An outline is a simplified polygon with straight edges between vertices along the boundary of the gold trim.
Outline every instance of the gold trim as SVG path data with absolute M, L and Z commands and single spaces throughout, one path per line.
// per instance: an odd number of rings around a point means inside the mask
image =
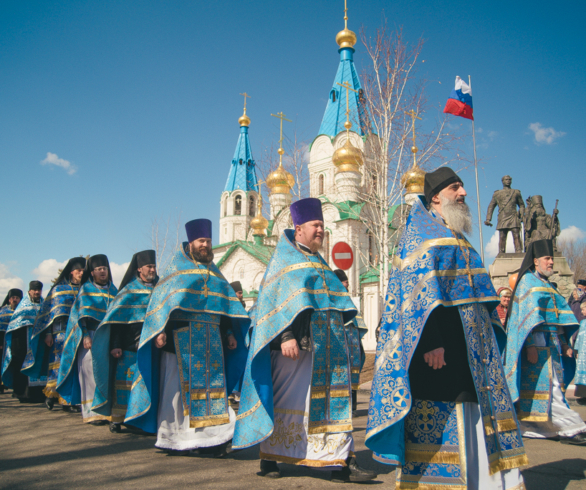
M 89 310 L 96 311 L 102 313 L 106 313 L 107 311 L 107 309 L 101 309 L 94 307 L 88 306 L 84 306 L 80 308 L 80 313 L 84 310 Z M 80 315 L 80 319 L 85 317 L 86 316 Z
M 460 457 L 459 453 L 448 452 L 444 451 L 427 451 L 407 449 L 405 453 L 405 460 L 410 462 L 421 463 L 449 464 L 460 465 Z
M 439 484 L 427 484 L 419 482 L 396 481 L 396 489 L 405 490 L 411 490 L 415 489 L 420 490 L 467 490 L 467 485 L 455 485 L 449 484 L 445 485 Z
M 114 295 L 111 295 L 107 293 L 86 293 L 84 292 L 81 296 L 81 297 L 85 296 L 96 297 L 102 297 L 112 299 L 116 298 L 115 297 Z
M 162 309 L 171 296 L 178 293 L 184 293 L 186 292 L 194 294 L 220 297 L 221 298 L 231 301 L 239 302 L 240 300 L 236 297 L 233 298 L 210 290 L 205 291 L 201 291 L 187 288 L 177 289 L 170 292 L 158 306 L 151 311 L 147 312 L 146 317 L 148 317 L 156 313 Z M 177 307 L 174 309 L 180 309 L 184 311 L 188 311 L 199 312 L 203 310 L 197 310 L 184 307 Z M 241 318 L 245 317 L 239 317 L 234 315 L 232 317 Z
M 519 411 L 518 415 L 518 419 L 521 420 L 528 422 L 545 422 L 549 421 L 549 416 L 537 415 L 527 412 Z
M 156 287 L 159 287 L 166 282 L 173 278 L 181 275 L 196 274 L 207 274 L 209 270 L 209 275 L 214 276 L 221 279 L 224 279 L 224 276 L 208 269 L 197 269 L 193 269 L 181 270 L 169 275 L 158 282 Z M 189 261 L 193 262 L 191 259 L 183 254 Z
M 272 283 L 278 279 L 283 275 L 293 271 L 309 268 L 320 269 L 328 271 L 333 271 L 329 266 L 317 261 L 315 262 L 309 261 L 307 262 L 302 262 L 288 266 L 282 269 L 273 276 L 271 280 L 263 284 L 263 288 L 265 288 Z M 349 296 L 348 291 L 344 294 Z
M 105 420 L 110 422 L 112 418 L 111 416 L 96 415 L 96 416 L 89 417 L 85 418 L 82 419 L 83 423 L 88 423 L 94 421 L 101 420 Z
M 463 243 L 455 238 L 449 237 L 451 238 L 438 238 L 425 241 L 416 248 L 413 252 L 403 259 L 397 257 L 398 267 L 402 270 L 411 264 L 431 248 L 442 246 L 464 246 L 472 249 L 472 245 L 466 241 Z
M 258 409 L 261 405 L 261 401 L 259 399 L 256 404 L 250 409 L 247 411 L 237 415 L 236 420 L 241 420 L 247 416 L 251 414 Z
M 501 471 L 508 470 L 521 467 L 529 464 L 528 458 L 526 454 L 522 454 L 513 458 L 503 459 L 499 459 L 490 463 L 489 468 L 489 475 L 492 475 Z
M 220 415 L 216 416 L 208 416 L 200 418 L 190 418 L 190 428 L 198 428 L 207 427 L 226 424 L 230 422 L 229 415 Z
M 345 460 L 340 459 L 336 460 L 328 461 L 313 460 L 305 458 L 306 459 L 288 457 L 288 456 L 275 455 L 267 453 L 261 451 L 259 455 L 260 459 L 271 461 L 279 462 L 289 464 L 313 467 L 341 466 L 347 466 Z
M 283 409 L 278 408 L 274 408 L 274 413 L 289 415 L 299 415 L 305 417 L 309 417 L 309 413 L 301 410 Z
M 466 440 L 464 414 L 463 402 L 457 402 L 456 405 L 457 425 L 458 435 L 458 440 L 462 442 Z M 465 485 L 467 486 L 467 463 L 466 444 L 461 443 L 458 447 L 460 456 L 460 477 Z
M 329 425 L 311 426 L 310 422 L 307 432 L 309 434 L 333 433 L 336 432 L 348 432 L 353 430 L 352 422 L 348 423 L 335 425 Z
M 192 392 L 191 395 L 191 400 L 205 400 L 208 398 L 208 394 L 210 399 L 220 399 L 225 397 L 224 391 L 220 392 L 209 392 L 203 391 L 205 392 Z
M 344 390 L 331 390 L 330 392 L 330 396 L 331 398 L 335 398 L 350 397 L 350 393 L 348 389 Z
M 537 400 L 549 400 L 550 396 L 549 393 L 541 393 L 534 391 L 528 391 L 522 390 L 524 391 L 520 391 L 520 398 L 522 399 Z

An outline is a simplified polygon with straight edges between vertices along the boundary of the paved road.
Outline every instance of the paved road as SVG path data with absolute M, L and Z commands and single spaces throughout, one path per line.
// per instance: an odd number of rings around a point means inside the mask
M 329 483 L 329 472 L 314 470 L 287 465 L 282 466 L 283 479 L 269 480 L 257 476 L 259 465 L 257 448 L 230 454 L 224 461 L 196 456 L 182 457 L 170 457 L 154 447 L 155 437 L 139 435 L 126 430 L 119 434 L 111 434 L 107 427 L 98 427 L 82 424 L 80 415 L 65 413 L 58 409 L 48 412 L 43 405 L 20 404 L 8 394 L 0 395 L 0 488 L 27 489 L 121 488 L 146 490 L 168 488 L 179 489 L 196 487 L 203 489 L 279 489 L 340 488 L 339 484 Z M 567 446 L 551 441 L 525 440 L 531 466 L 523 471 L 528 490 L 586 489 L 586 447 Z M 364 485 L 374 488 L 394 488 L 394 468 L 374 462 L 364 444 L 368 392 L 361 391 L 354 433 L 357 457 L 361 465 L 379 471 L 379 479 Z M 574 407 L 585 417 L 586 407 Z

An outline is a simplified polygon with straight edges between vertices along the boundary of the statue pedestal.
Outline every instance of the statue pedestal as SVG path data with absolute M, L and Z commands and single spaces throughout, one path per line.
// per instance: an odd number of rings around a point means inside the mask
M 509 287 L 509 277 L 520 269 L 525 253 L 499 253 L 492 264 L 488 268 L 489 275 L 496 290 L 504 286 Z M 573 273 L 570 269 L 567 260 L 557 251 L 554 255 L 554 275 L 549 279 L 558 284 L 558 289 L 562 296 L 567 298 L 575 288 L 573 281 Z

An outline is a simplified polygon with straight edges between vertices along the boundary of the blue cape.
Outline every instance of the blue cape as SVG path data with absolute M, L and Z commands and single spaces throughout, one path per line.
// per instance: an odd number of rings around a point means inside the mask
M 121 289 L 111 304 L 106 315 L 96 330 L 92 344 L 92 358 L 94 377 L 96 384 L 92 407 L 94 412 L 107 416 L 111 415 L 112 403 L 112 384 L 113 378 L 111 369 L 114 364 L 110 351 L 110 330 L 112 324 L 127 324 L 143 322 L 146 314 L 148 304 L 153 290 L 153 286 L 147 286 L 136 278 Z
M 68 317 L 79 290 L 79 287 L 72 285 L 67 281 L 63 281 L 53 286 L 43 302 L 32 329 L 30 345 L 31 357 L 28 356 L 23 365 L 22 373 L 34 378 L 39 377 L 41 372 L 49 367 L 42 365 L 45 351 L 45 344 L 41 334 L 52 325 L 55 320 L 60 317 Z
M 0 309 L 0 332 L 6 332 L 9 323 L 15 311 L 11 309 L 9 305 L 6 305 L 1 308 Z
M 568 340 L 579 327 L 577 320 L 565 299 L 548 283 L 535 276 L 532 272 L 528 271 L 521 278 L 516 288 L 514 297 L 511 301 L 511 311 L 507 323 L 507 343 L 504 364 L 507 382 L 513 401 L 517 401 L 519 397 L 520 377 L 521 371 L 519 362 L 525 340 L 534 328 L 543 325 L 564 326 Z M 572 378 L 575 365 L 572 358 L 562 357 L 565 384 L 568 385 Z
M 356 316 L 356 309 L 347 292 L 337 277 L 319 254 L 306 256 L 294 246 L 294 230 L 285 230 L 268 265 L 259 289 L 258 300 L 254 309 L 251 344 L 243 382 L 240 405 L 233 442 L 233 448 L 242 449 L 259 443 L 271 435 L 274 426 L 272 373 L 269 342 L 289 326 L 303 310 L 321 311 L 332 310 L 342 312 L 345 324 Z
M 21 328 L 32 326 L 41 307 L 41 303 L 33 303 L 30 299 L 29 295 L 25 294 L 24 298 L 19 303 L 12 316 L 5 335 L 4 346 L 4 353 L 2 369 L 2 383 L 11 389 L 13 385 L 13 380 L 12 371 L 8 369 L 12 359 L 12 352 L 11 348 L 12 340 L 12 333 Z M 27 352 L 27 359 L 29 356 Z
M 214 263 L 207 267 L 194 261 L 186 255 L 185 250 L 188 245 L 185 241 L 175 253 L 171 262 L 152 293 L 142 331 L 138 352 L 138 365 L 140 377 L 132 387 L 125 420 L 135 426 L 152 433 L 157 432 L 157 413 L 159 398 L 159 369 L 160 349 L 156 348 L 153 341 L 158 334 L 162 333 L 173 311 L 178 310 L 188 313 L 208 313 L 224 315 L 232 319 L 232 330 L 239 346 L 234 350 L 224 350 L 227 394 L 231 393 L 242 374 L 246 360 L 247 352 L 244 340 L 250 321 L 247 314 L 232 288 Z
M 67 326 L 56 390 L 63 399 L 70 405 L 77 405 L 81 403 L 81 392 L 76 364 L 78 349 L 82 341 L 83 333 L 79 322 L 83 318 L 91 318 L 99 322 L 104 318 L 110 303 L 116 297 L 117 289 L 111 282 L 106 290 L 99 288 L 90 280 L 83 284 L 71 310 Z
M 498 296 L 478 254 L 464 237 L 456 238 L 440 218 L 427 211 L 422 202 L 418 199 L 412 207 L 392 265 L 377 349 L 375 364 L 375 373 L 372 385 L 366 433 L 366 445 L 375 452 L 375 459 L 393 464 L 404 463 L 405 455 L 404 420 L 411 408 L 412 401 L 408 370 L 424 326 L 432 311 L 439 306 L 459 306 L 483 302 L 491 312 L 499 303 Z M 474 288 L 471 287 L 468 272 L 472 276 Z M 500 328 L 496 335 L 505 336 Z

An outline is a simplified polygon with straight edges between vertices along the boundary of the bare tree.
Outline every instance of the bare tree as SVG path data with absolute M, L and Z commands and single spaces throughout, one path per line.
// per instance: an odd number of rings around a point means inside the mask
M 181 226 L 181 211 L 178 211 L 174 217 L 172 212 L 167 216 L 154 217 L 151 223 L 151 240 L 152 246 L 156 253 L 157 259 L 157 268 L 160 275 L 166 269 L 169 264 L 174 252 L 178 247 L 181 242 L 180 238 Z
M 567 260 L 570 268 L 574 274 L 574 284 L 577 280 L 586 278 L 586 242 L 583 240 L 573 239 L 559 240 L 558 247 L 562 254 Z
M 424 42 L 421 38 L 417 43 L 411 46 L 405 41 L 401 29 L 388 35 L 386 25 L 382 25 L 373 39 L 367 36 L 364 29 L 361 30 L 361 40 L 367 51 L 367 67 L 361 77 L 363 92 L 361 99 L 364 110 L 363 114 L 368 136 L 365 142 L 365 184 L 360 199 L 366 203 L 359 217 L 369 231 L 374 250 L 366 250 L 370 261 L 379 270 L 379 299 L 382 305 L 389 276 L 389 268 L 397 237 L 405 223 L 406 213 L 402 207 L 399 211 L 399 222 L 393 223 L 393 228 L 400 228 L 393 233 L 389 228 L 389 212 L 392 206 L 401 204 L 403 187 L 400 179 L 411 166 L 413 161 L 411 133 L 414 121 L 408 112 L 413 111 L 420 119 L 425 110 L 426 102 L 424 94 L 425 82 L 416 75 L 417 67 Z M 447 132 L 446 118 L 442 115 L 438 117 L 431 132 L 417 131 L 418 163 L 422 169 L 431 169 L 459 158 L 451 155 L 453 144 L 458 138 Z M 425 125 L 430 126 L 428 117 Z

